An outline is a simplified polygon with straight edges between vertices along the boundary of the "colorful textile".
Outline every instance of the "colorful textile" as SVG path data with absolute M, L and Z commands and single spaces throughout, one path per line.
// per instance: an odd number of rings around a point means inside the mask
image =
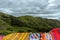
M 13 33 L 3 37 L 4 36 L 0 36 L 0 40 L 60 40 L 60 28 L 56 28 L 52 29 L 49 33 L 44 32 L 36 33 Z
M 48 40 L 52 40 L 52 37 L 50 33 L 46 33 L 46 39 Z
M 29 33 L 14 33 L 10 34 L 4 37 L 3 40 L 29 40 Z
M 38 33 L 31 33 L 30 36 L 30 40 L 40 40 L 40 34 Z
M 1 34 L 0 39 L 1 40 L 3 40 L 4 35 L 3 37 Z
M 51 33 L 51 34 L 54 39 L 52 40 L 60 40 L 60 28 L 55 28 L 49 32 Z
M 41 37 L 40 40 L 47 40 L 46 37 L 46 33 L 41 33 Z

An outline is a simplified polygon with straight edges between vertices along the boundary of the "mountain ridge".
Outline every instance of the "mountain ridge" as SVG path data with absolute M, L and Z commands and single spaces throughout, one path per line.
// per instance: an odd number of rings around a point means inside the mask
M 60 24 L 60 20 L 46 19 L 46 18 L 42 18 L 42 17 L 33 17 L 33 16 L 20 16 L 20 17 L 15 17 L 11 15 L 5 14 L 4 13 L 0 13 L 0 28 L 2 27 L 2 29 L 5 28 L 4 30 L 10 31 L 10 32 L 49 32 L 52 28 L 57 28 L 58 27 L 59 28 L 60 26 L 59 24 Z M 4 24 L 4 27 L 3 27 L 3 24 Z M 0 29 L 0 30 L 2 30 Z

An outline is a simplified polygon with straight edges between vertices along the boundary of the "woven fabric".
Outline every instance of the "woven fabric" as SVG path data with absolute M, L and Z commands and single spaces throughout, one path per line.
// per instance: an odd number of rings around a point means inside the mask
M 1 34 L 0 39 L 1 40 L 3 40 L 4 35 L 3 37 Z
M 0 36 L 0 40 L 60 40 L 60 29 L 58 28 L 56 28 L 52 30 L 48 33 L 42 33 L 44 32 L 36 33 L 13 33 L 3 37 L 4 36 Z
M 38 33 L 31 33 L 30 36 L 30 40 L 40 40 L 40 34 Z
M 4 37 L 3 40 L 29 40 L 29 33 L 14 33 L 10 34 Z

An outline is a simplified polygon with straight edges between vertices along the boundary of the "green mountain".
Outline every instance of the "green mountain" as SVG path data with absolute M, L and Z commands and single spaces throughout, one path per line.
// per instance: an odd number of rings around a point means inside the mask
M 19 19 L 18 24 L 18 25 L 22 27 L 28 27 L 33 29 L 37 31 L 37 32 L 44 31 L 42 32 L 47 32 L 51 30 L 53 28 L 60 27 L 59 23 L 60 25 L 60 21 L 56 20 L 49 19 L 45 19 L 40 17 L 36 17 L 28 16 L 20 16 L 22 17 L 18 17 L 18 21 Z M 22 26 L 22 24 L 23 24 L 23 25 Z
M 33 17 L 33 16 L 20 16 L 20 17 L 15 17 L 11 15 L 5 14 L 4 13 L 0 12 L 0 33 L 2 32 L 2 33 L 5 33 L 8 32 L 8 33 L 12 33 L 12 32 L 49 32 L 52 28 L 60 27 L 59 23 L 60 24 L 60 20 L 52 20 L 52 19 L 41 18 L 41 17 Z M 3 31 L 3 32 L 2 31 Z

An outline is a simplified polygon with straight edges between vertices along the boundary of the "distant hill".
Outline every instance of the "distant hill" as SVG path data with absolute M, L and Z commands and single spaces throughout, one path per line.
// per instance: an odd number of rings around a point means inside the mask
M 60 20 L 56 20 L 43 18 L 39 17 L 27 16 L 14 17 L 14 16 L 2 13 L 1 11 L 0 13 L 0 30 L 4 31 L 15 32 L 48 32 L 53 28 L 60 27 Z
M 59 23 L 60 25 L 60 21 L 56 20 L 49 19 L 45 19 L 40 17 L 36 17 L 28 16 L 20 16 L 22 17 L 18 17 L 19 23 L 18 25 L 24 27 L 24 26 L 35 29 L 35 30 L 39 32 L 40 31 L 44 31 L 42 32 L 46 31 L 44 32 L 48 31 L 47 32 L 51 30 L 53 28 L 60 27 Z M 22 25 L 23 24 L 25 25 Z

